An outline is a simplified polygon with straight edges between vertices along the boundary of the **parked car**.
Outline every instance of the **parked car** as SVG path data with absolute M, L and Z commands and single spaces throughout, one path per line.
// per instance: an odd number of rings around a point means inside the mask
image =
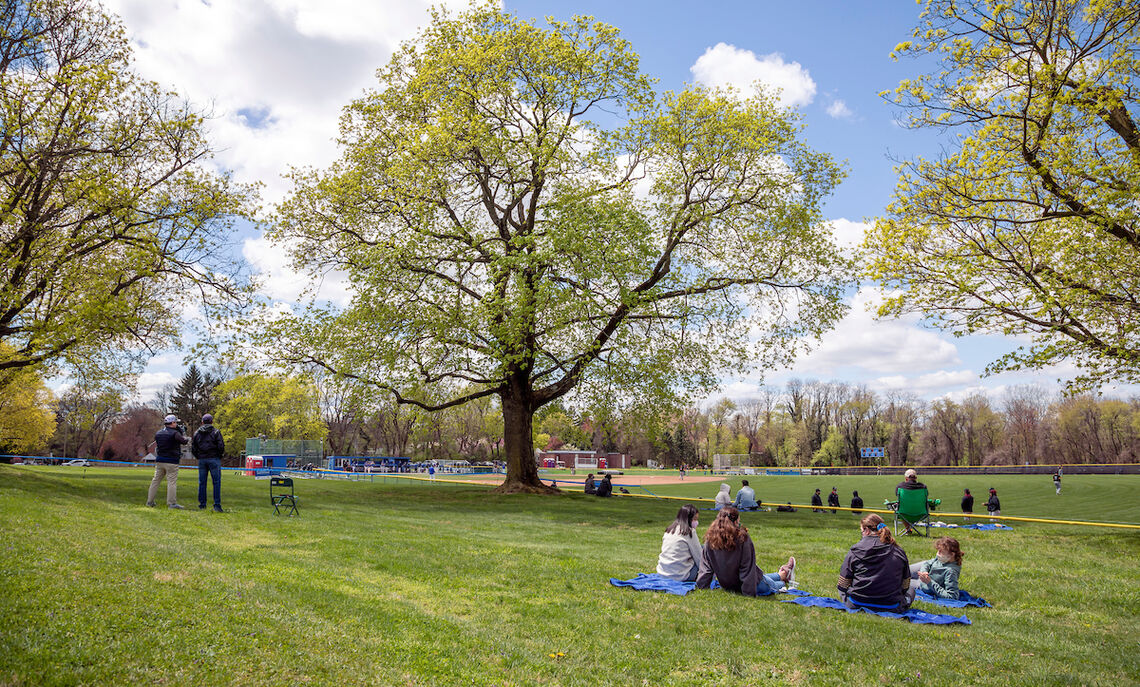
M 62 464 L 65 466 L 69 466 L 90 467 L 91 465 L 90 461 L 85 459 L 73 459 Z

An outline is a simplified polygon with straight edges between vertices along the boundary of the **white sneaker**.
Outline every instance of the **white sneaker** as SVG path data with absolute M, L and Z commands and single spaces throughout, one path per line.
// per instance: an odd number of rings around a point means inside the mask
M 796 563 L 794 557 L 790 557 L 787 565 L 788 577 L 785 583 L 786 588 L 790 589 L 795 588 L 795 575 L 794 571 Z

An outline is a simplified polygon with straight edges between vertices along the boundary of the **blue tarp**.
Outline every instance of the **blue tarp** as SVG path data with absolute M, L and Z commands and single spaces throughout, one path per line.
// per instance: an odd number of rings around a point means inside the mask
M 655 573 L 648 574 L 639 573 L 636 577 L 628 580 L 621 580 L 611 577 L 609 581 L 612 586 L 627 587 L 643 591 L 656 591 L 684 596 L 695 588 L 695 582 L 680 582 Z M 776 593 L 786 593 L 794 595 L 806 595 L 804 591 L 796 589 L 782 590 Z M 758 588 L 758 595 L 765 596 L 771 594 L 766 588 L 762 593 Z M 714 578 L 711 588 L 716 589 L 720 587 L 718 583 Z
M 963 590 L 959 589 L 959 599 L 955 600 L 936 597 L 925 592 L 919 588 L 916 593 L 916 600 L 918 600 L 948 607 L 961 608 L 968 606 L 985 607 L 993 607 L 988 602 L 979 597 L 975 597 Z
M 1012 527 L 999 523 L 976 523 L 965 525 L 951 524 L 940 522 L 932 522 L 930 526 L 933 528 L 942 528 L 965 529 L 989 531 L 998 530 L 1012 530 Z
M 957 617 L 952 615 L 934 614 L 912 608 L 903 613 L 880 610 L 863 607 L 853 609 L 848 607 L 840 600 L 828 597 L 800 596 L 796 598 L 780 600 L 787 603 L 796 603 L 804 606 L 828 608 L 854 613 L 862 612 L 890 618 L 904 619 L 914 624 L 972 624 L 966 616 Z

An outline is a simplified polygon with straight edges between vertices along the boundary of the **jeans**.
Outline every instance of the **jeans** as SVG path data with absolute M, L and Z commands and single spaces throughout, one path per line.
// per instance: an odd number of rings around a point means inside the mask
M 773 593 L 777 592 L 785 587 L 785 583 L 778 573 L 767 573 L 761 576 L 757 585 L 757 590 L 759 594 L 763 594 L 764 592 Z
M 198 490 L 198 502 L 200 508 L 205 508 L 207 501 L 207 478 L 211 476 L 213 483 L 213 505 L 220 508 L 220 489 L 221 463 L 220 459 L 199 459 L 198 464 L 198 475 L 199 479 Z

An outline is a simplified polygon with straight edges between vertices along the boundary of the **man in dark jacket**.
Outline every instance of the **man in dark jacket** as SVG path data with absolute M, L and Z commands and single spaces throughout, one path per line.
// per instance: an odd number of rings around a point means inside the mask
M 612 494 L 612 480 L 611 475 L 606 474 L 598 485 L 597 488 L 596 495 L 600 497 L 610 497 Z
M 841 506 L 839 498 L 836 487 L 833 487 L 828 497 L 828 505 L 834 507 L 839 507 Z M 834 508 L 832 511 L 833 514 L 837 512 Z
M 178 418 L 173 415 L 167 415 L 164 420 L 165 426 L 155 434 L 156 457 L 155 474 L 149 487 L 146 505 L 154 508 L 158 487 L 164 476 L 167 482 L 167 504 L 170 509 L 184 509 L 177 502 L 177 486 L 178 467 L 181 457 L 181 446 L 187 444 L 188 440 L 178 428 Z
M 823 507 L 822 506 L 821 490 L 817 488 L 814 493 L 811 499 L 811 504 L 813 507 L 813 512 L 822 512 L 822 508 L 814 508 L 817 506 Z
M 917 472 L 913 469 L 907 469 L 904 476 L 904 481 L 899 483 L 896 488 L 896 492 L 899 489 L 905 489 L 909 490 L 914 489 L 926 489 L 927 487 L 922 483 L 917 481 Z
M 213 418 L 211 414 L 204 414 L 202 418 L 202 424 L 194 434 L 191 444 L 191 452 L 198 461 L 199 473 L 198 503 L 200 509 L 206 509 L 207 489 L 207 481 L 209 477 L 213 480 L 213 510 L 218 513 L 223 512 L 220 501 L 221 460 L 224 454 L 224 442 L 220 432 L 213 424 Z
M 853 509 L 861 509 L 864 505 L 863 499 L 859 496 L 857 491 L 853 491 L 853 494 L 850 507 Z M 855 513 L 859 513 L 862 511 L 856 510 Z
M 972 513 L 973 503 L 974 505 L 974 498 L 969 489 L 965 489 L 961 501 L 961 513 Z
M 986 504 L 987 509 L 991 516 L 1000 516 L 1001 510 L 1000 500 L 998 498 L 996 489 L 991 487 L 989 490 L 989 498 Z

